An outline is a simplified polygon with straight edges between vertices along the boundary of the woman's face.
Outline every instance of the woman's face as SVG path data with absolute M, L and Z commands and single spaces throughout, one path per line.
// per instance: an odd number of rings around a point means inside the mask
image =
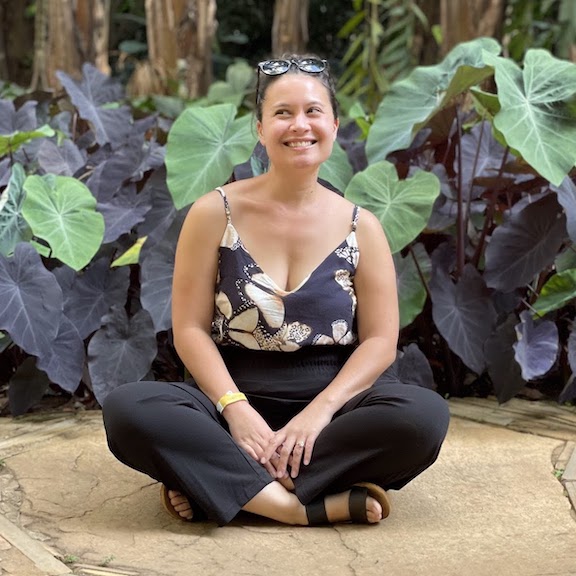
M 267 88 L 262 106 L 262 120 L 257 123 L 257 127 L 260 141 L 266 148 L 269 159 L 275 167 L 300 168 L 317 167 L 330 156 L 339 123 L 334 116 L 327 88 L 313 75 L 288 73 L 278 78 Z

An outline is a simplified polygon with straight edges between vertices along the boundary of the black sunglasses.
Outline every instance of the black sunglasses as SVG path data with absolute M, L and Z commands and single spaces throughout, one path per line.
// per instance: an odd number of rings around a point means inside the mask
M 272 76 L 280 75 L 286 73 L 293 65 L 303 72 L 315 74 L 323 72 L 327 67 L 327 61 L 322 59 L 314 58 L 305 58 L 296 60 L 292 59 L 276 59 L 263 61 L 258 64 L 258 69 L 267 75 Z

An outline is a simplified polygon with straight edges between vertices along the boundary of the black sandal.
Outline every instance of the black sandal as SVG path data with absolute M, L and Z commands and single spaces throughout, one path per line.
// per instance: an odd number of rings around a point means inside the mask
M 368 521 L 366 509 L 366 498 L 370 496 L 379 502 L 382 508 L 382 519 L 386 518 L 390 512 L 390 503 L 385 490 L 375 484 L 369 483 L 357 483 L 350 489 L 349 504 L 350 522 L 357 523 L 372 524 Z M 321 525 L 330 523 L 327 516 L 324 498 L 322 497 L 315 500 L 306 506 L 306 512 L 309 526 Z

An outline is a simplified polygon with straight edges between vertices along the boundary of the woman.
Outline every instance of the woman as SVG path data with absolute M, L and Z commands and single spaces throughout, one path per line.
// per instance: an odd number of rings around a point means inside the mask
M 288 524 L 301 525 L 351 521 L 375 524 L 390 513 L 386 490 L 401 488 L 435 461 L 448 427 L 448 413 L 445 401 L 433 391 L 392 381 L 385 373 L 395 359 L 399 327 L 395 274 L 390 250 L 378 219 L 321 185 L 317 179 L 321 163 L 329 158 L 339 125 L 334 89 L 325 60 L 293 57 L 259 63 L 256 99 L 257 132 L 270 160 L 269 171 L 258 177 L 234 182 L 207 194 L 192 205 L 182 229 L 177 248 L 173 285 L 173 324 L 175 348 L 195 381 L 191 383 L 139 382 L 118 387 L 106 399 L 103 410 L 110 449 L 120 460 L 162 482 L 162 498 L 170 514 L 186 520 L 212 519 L 224 526 L 243 510 Z

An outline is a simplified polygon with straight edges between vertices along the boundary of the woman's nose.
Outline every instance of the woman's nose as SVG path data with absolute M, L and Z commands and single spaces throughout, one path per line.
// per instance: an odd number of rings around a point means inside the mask
M 300 112 L 295 114 L 293 118 L 292 127 L 293 130 L 298 130 L 307 129 L 309 125 L 308 118 L 304 112 Z

